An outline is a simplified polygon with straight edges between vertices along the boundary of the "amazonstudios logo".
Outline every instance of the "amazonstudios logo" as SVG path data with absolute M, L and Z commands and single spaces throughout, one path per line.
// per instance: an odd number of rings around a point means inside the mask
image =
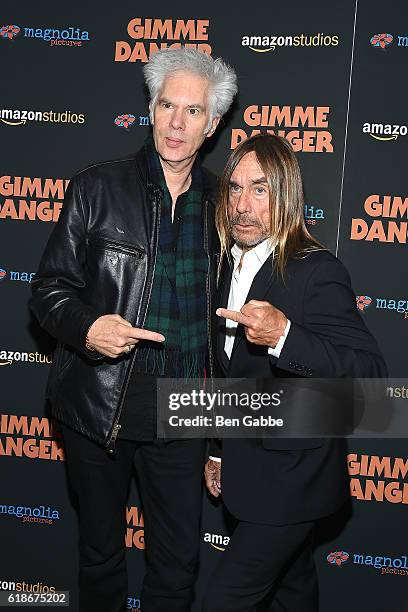
M 326 34 L 322 32 L 313 34 L 280 35 L 266 33 L 258 34 L 246 34 L 241 37 L 241 46 L 251 51 L 258 53 L 265 53 L 288 47 L 300 48 L 311 47 L 334 47 L 339 45 L 339 35 Z
M 212 548 L 220 552 L 224 552 L 228 546 L 230 542 L 230 536 L 223 534 L 218 534 L 211 532 L 206 532 L 203 536 L 203 541 Z
M 0 122 L 12 127 L 25 125 L 34 122 L 39 122 L 57 124 L 85 124 L 85 113 L 75 113 L 69 110 L 66 110 L 62 112 L 51 110 L 32 110 L 8 107 L 10 108 L 0 108 Z

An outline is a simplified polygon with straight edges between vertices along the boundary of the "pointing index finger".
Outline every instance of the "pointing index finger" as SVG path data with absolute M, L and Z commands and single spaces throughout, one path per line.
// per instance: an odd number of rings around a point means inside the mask
M 231 320 L 235 322 L 247 326 L 251 318 L 246 315 L 240 312 L 235 311 L 222 308 L 218 308 L 216 311 L 216 314 L 221 317 Z
M 138 340 L 148 340 L 156 342 L 162 342 L 166 339 L 162 334 L 152 331 L 140 328 L 132 328 L 130 331 L 130 328 L 127 332 L 130 338 Z

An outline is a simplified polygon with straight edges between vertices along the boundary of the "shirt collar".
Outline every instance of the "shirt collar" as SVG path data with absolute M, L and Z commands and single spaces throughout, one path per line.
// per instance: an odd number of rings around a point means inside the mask
M 270 239 L 266 239 L 251 249 L 245 252 L 244 259 L 243 263 L 249 260 L 257 260 L 262 266 L 268 258 L 274 251 L 274 247 Z M 231 250 L 231 254 L 234 260 L 234 269 L 238 266 L 242 256 L 243 250 L 235 243 Z

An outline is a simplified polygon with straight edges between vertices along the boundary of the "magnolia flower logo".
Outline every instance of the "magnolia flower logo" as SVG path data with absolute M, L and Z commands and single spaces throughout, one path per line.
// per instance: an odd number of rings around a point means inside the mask
M 393 39 L 393 35 L 388 33 L 380 33 L 382 34 L 377 34 L 373 36 L 370 40 L 370 42 L 373 47 L 380 48 L 384 49 L 392 43 Z
M 123 115 L 119 115 L 115 118 L 114 123 L 117 127 L 122 128 L 128 129 L 129 128 L 134 124 L 135 120 L 135 116 L 132 114 L 121 114 Z
M 343 551 L 336 551 L 331 553 L 327 556 L 327 560 L 329 564 L 335 565 L 339 566 L 339 567 L 349 559 L 349 555 L 347 552 Z
M 10 40 L 14 38 L 18 35 L 20 31 L 20 27 L 16 25 L 7 25 L 0 28 L 0 36 L 5 39 L 10 39 Z
M 361 295 L 356 297 L 357 308 L 361 311 L 364 311 L 371 305 L 372 301 L 371 297 L 363 295 Z

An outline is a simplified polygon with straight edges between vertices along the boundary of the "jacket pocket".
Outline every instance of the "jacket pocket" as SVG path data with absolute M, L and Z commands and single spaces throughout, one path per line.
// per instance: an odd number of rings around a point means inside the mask
M 58 383 L 60 379 L 71 366 L 74 358 L 74 353 L 65 349 L 65 345 L 58 343 L 54 351 L 53 357 L 46 388 L 46 398 L 50 400 L 53 404 L 55 399 Z
M 71 366 L 73 362 L 75 357 L 75 353 L 71 351 L 67 351 L 64 344 L 59 347 L 59 352 L 55 375 L 59 379 L 64 376 L 66 372 Z
M 145 253 L 144 249 L 131 245 L 127 243 L 115 241 L 103 238 L 91 238 L 88 242 L 90 248 L 100 251 L 110 251 L 132 256 L 139 258 L 143 257 Z
M 133 324 L 137 323 L 137 315 L 145 284 L 149 262 L 147 253 L 142 248 L 122 242 L 112 241 L 107 237 L 101 238 L 89 237 L 86 265 L 87 269 L 85 286 L 82 291 L 82 299 L 96 310 L 99 315 L 108 314 L 118 314 Z

